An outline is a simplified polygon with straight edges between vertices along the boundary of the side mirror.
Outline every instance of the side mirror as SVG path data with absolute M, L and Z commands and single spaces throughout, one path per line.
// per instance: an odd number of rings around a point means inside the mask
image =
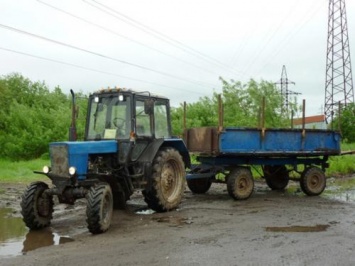
M 145 114 L 146 114 L 150 115 L 154 113 L 154 100 L 152 99 L 148 99 L 144 101 L 144 110 Z

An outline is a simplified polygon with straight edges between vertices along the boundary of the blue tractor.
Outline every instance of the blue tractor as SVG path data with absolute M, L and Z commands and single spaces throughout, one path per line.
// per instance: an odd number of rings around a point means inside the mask
M 34 230 L 49 226 L 52 218 L 54 201 L 52 197 L 57 196 L 59 203 L 74 204 L 77 199 L 86 198 L 87 202 L 86 214 L 88 230 L 94 234 L 105 232 L 110 227 L 113 209 L 123 207 L 134 191 L 140 189 L 148 206 L 158 212 L 168 211 L 177 207 L 181 201 L 185 186 L 185 167 L 190 167 L 190 159 L 188 151 L 183 141 L 179 138 L 171 136 L 170 107 L 168 98 L 152 95 L 148 92 L 138 92 L 116 88 L 98 91 L 89 96 L 85 136 L 84 141 L 76 141 L 75 120 L 76 112 L 73 108 L 72 125 L 69 135 L 69 141 L 49 143 L 51 166 L 44 166 L 42 171 L 37 173 L 45 175 L 52 181 L 50 186 L 44 182 L 35 182 L 29 185 L 23 194 L 21 204 L 23 219 L 27 227 Z M 73 93 L 73 106 L 75 106 L 75 98 Z

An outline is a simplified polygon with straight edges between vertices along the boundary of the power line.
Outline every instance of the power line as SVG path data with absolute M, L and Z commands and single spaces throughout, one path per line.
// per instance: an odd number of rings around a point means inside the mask
M 113 73 L 100 70 L 83 66 L 58 60 L 36 55 L 31 54 L 11 49 L 3 47 L 0 47 L 0 50 L 4 50 L 5 51 L 14 53 L 27 56 L 30 57 L 47 61 L 56 63 L 73 67 L 85 70 L 99 73 L 114 76 L 145 83 L 155 85 L 172 89 L 201 95 L 205 95 L 204 94 L 193 91 L 175 87 L 165 85 L 157 83 L 139 79 Z
M 298 3 L 295 3 L 289 10 L 289 12 L 284 16 L 279 24 L 276 28 L 270 35 L 268 33 L 269 37 L 266 42 L 262 45 L 261 49 L 259 49 L 257 53 L 250 62 L 247 66 L 244 72 L 247 73 L 251 66 L 254 65 L 254 64 L 257 59 L 262 53 L 266 48 L 274 37 L 279 31 L 284 22 L 288 19 L 293 11 L 293 7 Z
M 239 59 L 241 55 L 242 55 L 250 37 L 254 35 L 254 30 L 258 28 L 260 23 L 264 21 L 259 19 L 258 18 L 257 22 L 252 24 L 252 29 L 245 32 L 244 33 L 238 46 L 234 51 L 232 54 L 230 64 L 233 66 Z M 266 6 L 267 4 L 268 6 L 268 2 L 264 1 L 263 2 L 262 1 L 263 5 L 262 4 L 258 5 L 258 8 L 261 10 L 265 10 Z
M 294 30 L 289 32 L 287 36 L 280 42 L 278 48 L 273 50 L 269 55 L 265 61 L 267 62 L 257 71 L 257 75 L 267 67 L 270 63 L 272 58 L 276 58 L 276 57 L 285 47 L 285 45 L 289 43 L 295 36 L 295 35 L 303 29 L 307 23 L 313 19 L 316 13 L 317 13 L 322 9 L 320 9 L 323 4 L 324 0 L 313 10 L 315 11 L 310 10 L 305 14 L 301 20 L 303 22 L 298 28 Z M 309 16 L 307 19 L 307 15 Z
M 186 82 L 192 83 L 197 85 L 199 86 L 206 87 L 202 83 L 191 80 L 185 79 L 171 74 L 150 68 L 126 61 L 108 56 L 92 51 L 82 48 L 69 44 L 51 39 L 25 31 L 9 26 L 2 24 L 0 24 L 0 28 L 1 27 L 8 30 L 23 34 L 28 36 L 46 41 L 77 50 L 97 56 L 103 58 L 118 62 L 124 64 L 132 66 L 138 68 L 156 73 L 165 76 Z M 205 83 L 209 86 L 211 86 L 211 84 Z
M 59 12 L 61 12 L 67 15 L 84 22 L 92 26 L 94 26 L 100 29 L 115 35 L 132 42 L 156 52 L 172 58 L 179 61 L 183 63 L 212 74 L 217 74 L 207 69 L 191 63 L 173 55 L 164 52 L 151 46 L 147 45 L 143 43 L 128 37 L 108 28 L 83 18 L 52 5 L 40 0 L 36 1 Z
M 188 46 L 183 43 L 164 34 L 136 20 L 131 18 L 123 13 L 119 12 L 113 8 L 98 2 L 99 1 L 91 0 L 97 4 L 90 3 L 88 0 L 83 0 L 83 2 L 109 15 L 130 25 L 137 28 L 146 33 L 153 36 L 158 39 L 171 45 L 189 54 L 199 58 L 210 63 L 212 63 L 227 70 L 235 75 L 236 73 L 231 70 L 232 67 L 228 66 L 222 62 L 210 56 L 200 52 Z

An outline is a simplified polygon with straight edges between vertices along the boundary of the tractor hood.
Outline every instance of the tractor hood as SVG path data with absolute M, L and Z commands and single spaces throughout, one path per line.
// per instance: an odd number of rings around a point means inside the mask
M 50 144 L 51 171 L 56 174 L 62 176 L 68 176 L 69 167 L 76 167 L 76 173 L 79 179 L 84 179 L 87 172 L 88 160 L 90 154 L 100 154 L 117 153 L 118 149 L 117 141 L 113 140 L 108 140 L 106 141 L 94 141 L 72 142 L 55 142 Z

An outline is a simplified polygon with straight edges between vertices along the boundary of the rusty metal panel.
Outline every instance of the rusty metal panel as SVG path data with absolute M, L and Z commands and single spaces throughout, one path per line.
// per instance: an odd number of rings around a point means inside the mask
M 68 146 L 66 145 L 50 145 L 51 163 L 52 173 L 59 175 L 66 176 L 68 176 L 69 163 L 68 160 L 69 156 L 68 155 Z
M 185 130 L 184 135 L 184 140 L 186 144 L 189 151 L 193 153 L 207 154 L 215 154 L 219 152 L 218 138 L 219 136 L 217 127 L 202 127 L 198 128 L 192 128 Z

